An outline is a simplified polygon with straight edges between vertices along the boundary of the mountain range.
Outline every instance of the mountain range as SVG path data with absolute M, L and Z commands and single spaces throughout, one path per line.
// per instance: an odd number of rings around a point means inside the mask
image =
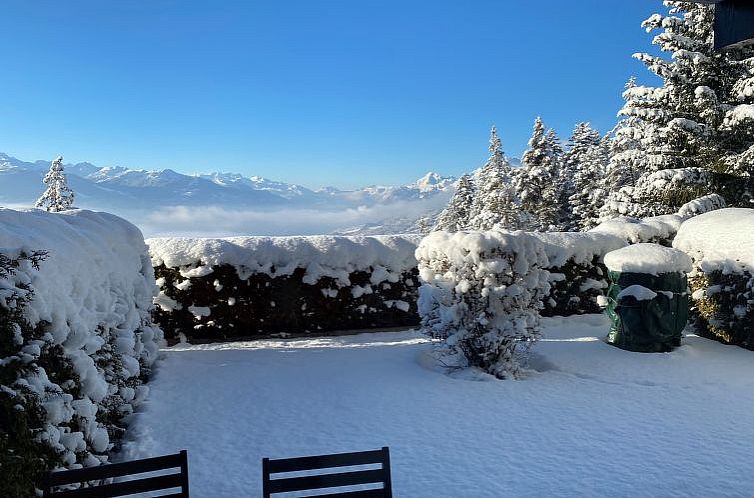
M 454 189 L 455 178 L 431 172 L 411 184 L 399 186 L 372 186 L 351 190 L 343 190 L 331 187 L 314 190 L 303 186 L 233 173 L 184 174 L 168 169 L 156 171 L 118 167 L 100 167 L 86 163 L 64 164 L 69 184 L 76 194 L 76 207 L 114 212 L 134 222 L 148 235 L 177 235 L 186 233 L 213 235 L 301 235 L 319 233 L 364 234 L 391 233 L 414 231 L 420 218 L 432 218 L 446 205 Z M 25 162 L 0 152 L 0 205 L 15 207 L 31 206 L 44 189 L 42 178 L 49 168 L 50 161 Z

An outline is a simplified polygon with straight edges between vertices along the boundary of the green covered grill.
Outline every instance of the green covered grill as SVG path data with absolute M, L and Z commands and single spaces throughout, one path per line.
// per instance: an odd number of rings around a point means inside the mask
M 683 252 L 654 244 L 637 244 L 608 253 L 605 258 L 611 284 L 608 290 L 606 312 L 611 321 L 607 342 L 623 349 L 639 352 L 667 352 L 680 345 L 682 335 L 688 316 L 687 272 L 691 269 L 691 259 Z

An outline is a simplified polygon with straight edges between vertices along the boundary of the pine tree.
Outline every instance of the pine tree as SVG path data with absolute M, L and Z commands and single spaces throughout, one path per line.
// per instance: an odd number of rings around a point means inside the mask
M 501 228 L 511 230 L 517 229 L 519 225 L 518 203 L 515 190 L 511 180 L 511 169 L 503 151 L 501 141 L 497 134 L 496 129 L 493 125 L 491 131 L 489 151 L 491 156 L 480 172 L 477 182 L 478 189 L 472 205 L 469 227 L 478 230 L 489 230 L 495 228 Z
M 634 98 L 632 90 L 636 85 L 636 79 L 632 76 L 625 85 L 623 94 L 624 106 L 618 114 L 621 118 L 616 126 L 609 135 L 613 138 L 609 140 L 609 159 L 605 176 L 602 182 L 601 189 L 604 194 L 604 201 L 599 211 L 599 220 L 605 220 L 620 216 L 625 215 L 631 210 L 626 204 L 631 202 L 630 195 L 621 189 L 634 187 L 646 164 L 646 151 L 643 146 L 642 141 L 646 135 L 647 126 L 641 118 L 629 110 L 637 106 L 630 100 Z
M 751 74 L 747 61 L 754 57 L 754 47 L 740 47 L 718 53 L 713 48 L 713 7 L 690 2 L 666 1 L 669 11 L 667 15 L 654 14 L 641 25 L 648 31 L 662 30 L 652 41 L 670 58 L 642 53 L 635 56 L 664 81 L 662 87 L 629 86 L 624 95 L 626 103 L 621 111 L 623 117 L 616 140 L 633 141 L 632 145 L 621 144 L 612 157 L 609 178 L 613 179 L 612 191 L 603 214 L 627 214 L 645 216 L 675 211 L 680 205 L 694 198 L 718 191 L 725 196 L 730 204 L 743 204 L 747 202 L 746 185 L 751 179 L 741 168 L 742 153 L 745 168 L 747 150 L 754 144 L 754 135 L 736 126 L 731 119 L 738 90 L 746 87 Z M 621 178 L 622 168 L 616 171 L 614 165 L 631 163 L 637 178 L 633 185 Z
M 437 222 L 433 228 L 432 231 L 442 230 L 454 232 L 463 230 L 469 227 L 472 205 L 474 201 L 475 193 L 475 189 L 472 181 L 470 175 L 464 173 L 458 181 L 455 192 L 448 205 L 438 217 Z
M 546 133 L 543 121 L 538 117 L 535 121 L 533 135 L 529 142 L 529 147 L 522 159 L 523 170 L 517 175 L 516 182 L 517 191 L 520 196 L 524 228 L 537 231 L 557 230 L 561 213 L 560 204 L 562 197 L 558 183 L 560 176 L 560 165 L 562 150 L 556 136 L 552 130 Z
M 60 155 L 52 163 L 50 169 L 43 179 L 43 181 L 48 187 L 36 203 L 36 208 L 44 208 L 49 212 L 58 212 L 67 210 L 72 208 L 74 201 L 75 195 L 68 185 L 67 180 L 62 163 L 63 159 Z
M 588 123 L 580 123 L 576 128 L 570 142 L 571 146 L 567 154 L 566 162 L 568 170 L 572 172 L 571 181 L 573 192 L 568 199 L 570 216 L 567 230 L 580 230 L 584 231 L 596 226 L 599 218 L 599 209 L 604 200 L 602 187 L 608 162 L 608 142 L 601 137 L 598 131 L 594 130 Z

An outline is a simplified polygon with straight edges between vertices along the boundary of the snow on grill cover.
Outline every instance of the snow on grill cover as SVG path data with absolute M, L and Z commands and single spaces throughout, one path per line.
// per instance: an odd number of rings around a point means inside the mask
M 15 353 L 0 359 L 0 370 L 15 368 L 15 381 L 1 387 L 4 394 L 42 407 L 41 427 L 31 428 L 36 442 L 49 445 L 56 456 L 49 464 L 71 467 L 96 465 L 104 461 L 124 428 L 123 419 L 147 396 L 147 387 L 143 383 L 158 353 L 163 333 L 151 323 L 150 310 L 156 289 L 153 271 L 142 234 L 135 226 L 113 215 L 82 210 L 53 213 L 37 210 L 21 211 L 0 208 L 0 255 L 10 261 L 37 251 L 46 251 L 47 255 L 37 269 L 23 261 L 13 273 L 0 272 L 0 316 L 12 316 L 13 307 L 19 306 L 18 295 L 31 295 L 31 299 L 23 305 L 21 323 L 10 323 L 13 334 L 10 350 Z

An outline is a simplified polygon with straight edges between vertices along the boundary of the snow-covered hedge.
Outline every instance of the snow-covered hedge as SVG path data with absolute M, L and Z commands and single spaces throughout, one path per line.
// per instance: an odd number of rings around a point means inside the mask
M 77 210 L 56 214 L 36 210 L 23 212 L 0 208 L 0 476 L 0 496 L 31 496 L 40 472 L 58 466 L 71 467 L 96 465 L 105 460 L 124 431 L 124 420 L 147 395 L 145 381 L 157 353 L 162 331 L 151 323 L 150 312 L 155 288 L 153 272 L 142 235 L 136 227 L 112 215 Z
M 692 292 L 692 318 L 700 334 L 728 343 L 754 349 L 754 209 L 730 208 L 707 213 L 686 221 L 681 227 L 673 243 L 674 247 L 684 251 L 692 257 L 694 265 L 689 281 Z
M 147 240 L 160 289 L 155 318 L 170 339 L 222 339 L 295 332 L 323 333 L 327 331 L 413 325 L 419 323 L 416 308 L 418 281 L 414 252 L 421 236 L 402 236 L 348 237 L 324 236 L 298 237 L 238 237 L 221 239 L 159 238 Z
M 690 201 L 680 207 L 677 213 L 644 218 L 642 219 L 630 217 L 619 217 L 606 221 L 594 228 L 589 232 L 610 234 L 621 238 L 630 244 L 643 243 L 658 243 L 663 245 L 670 246 L 681 225 L 685 220 L 704 213 L 724 208 L 726 206 L 725 201 L 720 195 L 711 194 Z
M 419 306 L 423 329 L 432 337 L 444 339 L 448 361 L 459 366 L 477 367 L 500 378 L 517 377 L 521 367 L 521 356 L 539 336 L 539 312 L 550 289 L 549 274 L 545 269 L 549 263 L 544 244 L 540 239 L 523 232 L 461 232 L 453 233 L 440 231 L 431 234 L 423 239 L 416 252 L 421 279 L 424 283 L 420 289 Z
M 540 233 L 531 233 L 543 243 L 548 260 L 547 270 L 549 271 L 550 289 L 549 295 L 544 301 L 543 316 L 569 316 L 574 314 L 597 313 L 601 310 L 597 303 L 598 296 L 604 295 L 609 285 L 608 277 L 603 261 L 604 256 L 609 252 L 626 246 L 628 244 L 622 238 L 608 233 L 576 232 L 562 232 Z

